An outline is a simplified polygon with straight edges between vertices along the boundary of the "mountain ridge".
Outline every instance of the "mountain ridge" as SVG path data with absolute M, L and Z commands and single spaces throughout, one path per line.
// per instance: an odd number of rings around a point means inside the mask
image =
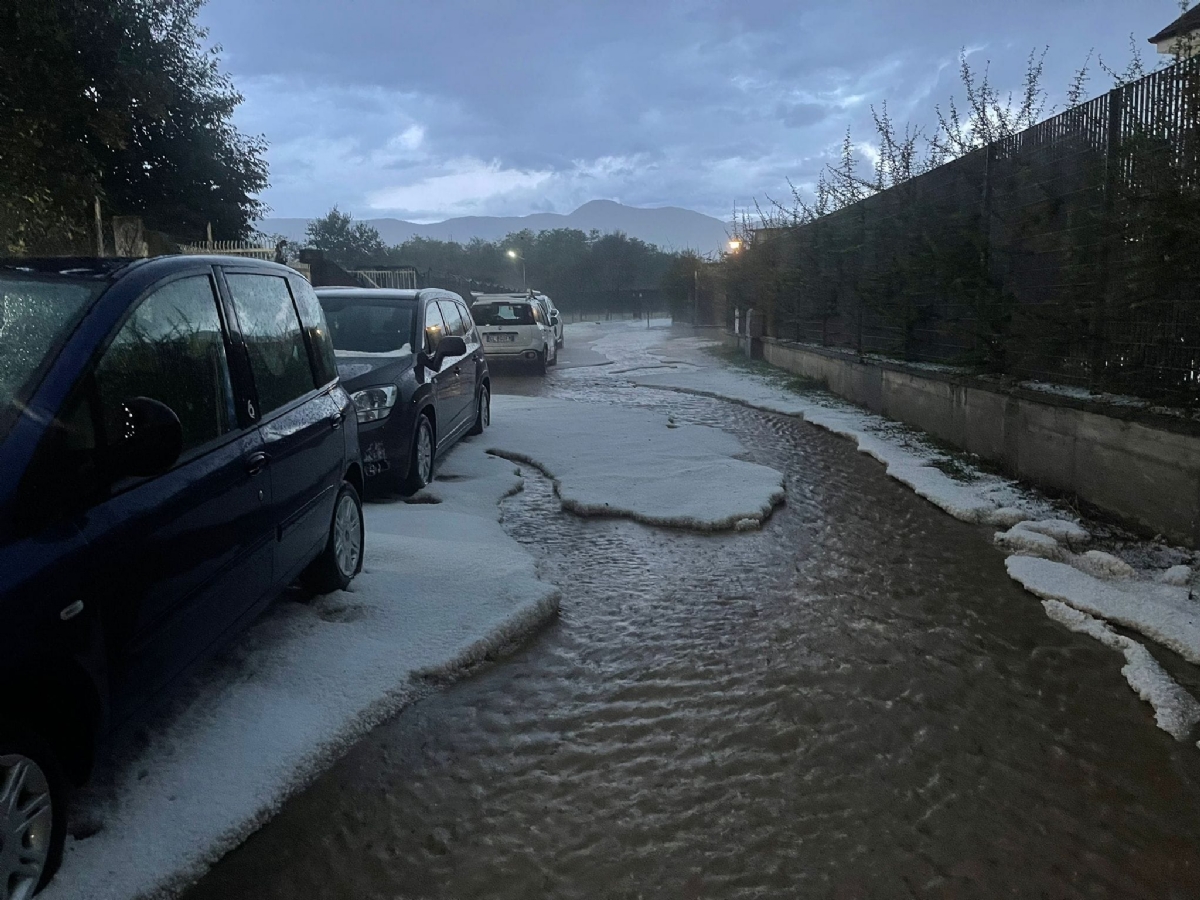
M 441 222 L 421 224 L 393 218 L 355 219 L 376 227 L 386 245 L 399 244 L 414 236 L 465 243 L 477 237 L 489 241 L 497 241 L 512 232 L 528 229 L 539 232 L 556 228 L 575 228 L 588 232 L 595 230 L 605 233 L 620 231 L 669 251 L 692 249 L 704 255 L 720 251 L 727 239 L 726 225 L 719 219 L 680 207 L 634 207 L 607 200 L 592 200 L 569 213 L 535 213 L 524 216 L 472 216 L 451 218 Z M 259 231 L 270 234 L 279 234 L 293 240 L 303 240 L 310 218 L 280 218 L 265 218 L 259 224 Z

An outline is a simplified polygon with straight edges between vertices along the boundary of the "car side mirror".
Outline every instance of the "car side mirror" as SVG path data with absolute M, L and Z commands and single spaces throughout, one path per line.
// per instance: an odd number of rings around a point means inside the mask
M 559 314 L 556 312 L 551 314 L 551 322 L 553 326 L 559 324 L 560 318 Z
M 183 432 L 178 416 L 171 408 L 157 400 L 145 397 L 136 397 L 121 403 L 120 425 L 121 432 L 107 449 L 107 472 L 114 477 L 151 477 L 167 471 L 178 460 L 183 448 Z
M 465 340 L 460 336 L 443 336 L 439 342 L 437 348 L 433 354 L 422 352 L 418 357 L 418 362 L 423 366 L 435 372 L 439 370 L 444 359 L 453 356 L 465 356 L 467 352 Z
M 439 362 L 446 357 L 465 356 L 467 352 L 467 348 L 464 338 L 460 336 L 447 336 L 442 338 L 437 351 Z

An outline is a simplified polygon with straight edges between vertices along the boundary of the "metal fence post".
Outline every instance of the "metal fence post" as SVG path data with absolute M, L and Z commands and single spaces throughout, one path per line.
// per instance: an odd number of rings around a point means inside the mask
M 985 307 L 996 301 L 991 292 L 992 278 L 992 243 L 993 183 L 998 145 L 994 142 L 987 145 L 985 153 L 980 226 L 982 242 L 981 247 L 980 271 L 981 279 L 980 290 L 981 308 L 975 311 L 976 324 L 983 324 L 992 330 L 990 324 L 994 320 Z M 972 349 L 977 353 L 979 348 L 980 328 L 975 326 L 972 337 Z M 988 338 L 994 340 L 999 336 L 991 333 Z M 979 321 L 982 312 L 983 320 Z
M 1103 237 L 1099 263 L 1100 283 L 1091 317 L 1091 345 L 1089 383 L 1093 388 L 1103 387 L 1107 381 L 1108 355 L 1108 312 L 1115 287 L 1113 275 L 1115 246 L 1120 239 L 1120 231 L 1115 212 L 1115 193 L 1120 171 L 1122 147 L 1122 131 L 1125 87 L 1118 87 L 1107 94 L 1107 109 L 1103 181 L 1101 233 Z

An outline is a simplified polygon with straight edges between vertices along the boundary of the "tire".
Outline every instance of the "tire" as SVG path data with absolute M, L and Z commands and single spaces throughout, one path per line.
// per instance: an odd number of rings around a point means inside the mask
M 433 426 L 428 416 L 422 413 L 419 417 L 413 440 L 408 473 L 402 484 L 402 493 L 410 495 L 417 492 L 428 485 L 433 480 L 436 450 Z
M 554 351 L 553 355 L 551 359 L 547 364 L 549 366 L 556 366 L 558 363 L 558 358 L 557 345 L 554 345 Z M 547 352 L 549 352 L 549 348 L 547 348 Z
M 544 376 L 547 372 L 548 363 L 547 360 L 547 355 L 548 351 L 545 349 L 539 353 L 535 365 L 535 371 L 539 374 Z
M 31 843 L 15 859 L 0 851 L 0 893 L 9 898 L 8 890 L 15 885 L 12 897 L 25 900 L 49 882 L 61 864 L 66 833 L 69 786 L 61 762 L 47 743 L 35 734 L 22 729 L 0 726 L 0 833 L 9 839 L 18 828 L 25 842 Z M 17 776 L 21 778 L 21 788 L 26 797 L 22 810 L 8 810 L 6 792 L 15 788 Z M 23 875 L 16 874 L 15 865 L 24 862 Z M 35 803 L 38 811 L 28 815 Z
M 490 424 L 490 393 L 487 385 L 482 385 L 477 398 L 477 413 L 475 421 L 468 433 L 470 435 L 481 435 Z
M 560 349 L 565 346 L 565 335 L 559 338 L 557 342 L 557 347 Z
M 362 567 L 365 534 L 361 501 L 355 488 L 348 482 L 343 483 L 336 500 L 327 543 L 321 554 L 309 566 L 302 575 L 302 583 L 315 594 L 326 594 L 338 590 L 345 590 Z

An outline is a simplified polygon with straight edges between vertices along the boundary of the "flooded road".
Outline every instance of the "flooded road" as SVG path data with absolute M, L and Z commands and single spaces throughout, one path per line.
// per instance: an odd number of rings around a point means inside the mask
M 852 898 L 1097 897 L 1195 898 L 1200 892 L 1200 752 L 1154 728 L 1151 710 L 1128 689 L 1111 650 L 1051 623 L 1036 600 L 1008 580 L 990 530 L 953 520 L 884 475 L 883 468 L 844 441 L 805 423 L 716 400 L 621 386 L 599 368 L 563 368 L 545 380 L 498 373 L 495 390 L 641 405 L 686 421 L 726 428 L 741 437 L 753 460 L 787 473 L 788 499 L 760 532 L 702 535 L 562 513 L 546 478 L 527 470 L 526 490 L 503 503 L 504 525 L 540 562 L 542 576 L 563 589 L 561 619 L 513 656 L 426 697 L 371 735 L 186 895 L 189 900 L 284 898 Z

